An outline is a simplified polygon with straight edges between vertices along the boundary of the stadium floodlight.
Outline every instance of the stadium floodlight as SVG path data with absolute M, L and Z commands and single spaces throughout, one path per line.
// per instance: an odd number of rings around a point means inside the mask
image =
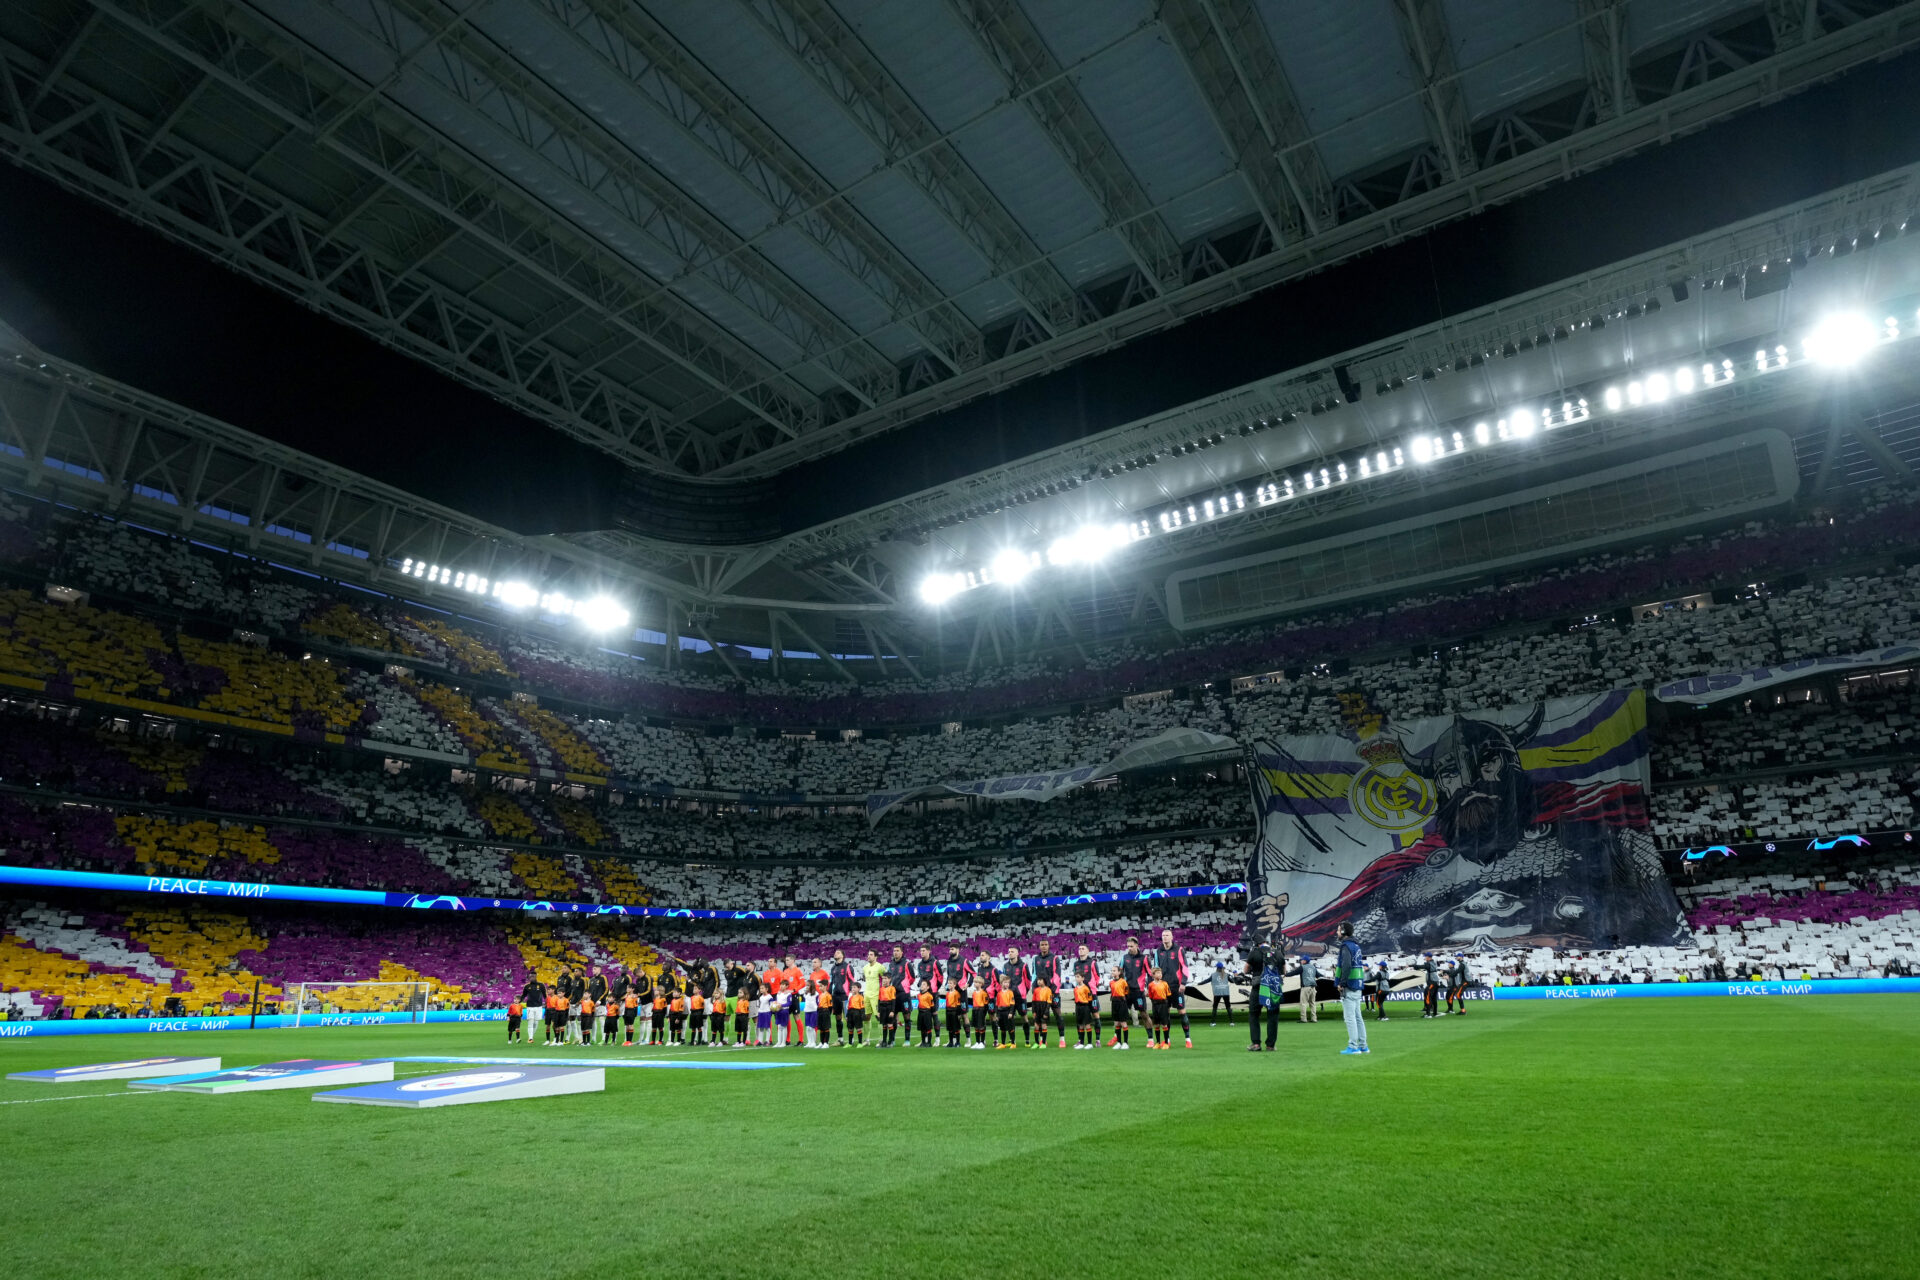
M 1842 312 L 1829 315 L 1820 320 L 1806 338 L 1803 345 L 1807 356 L 1817 362 L 1839 368 L 1850 367 L 1864 358 L 1879 341 L 1879 332 L 1865 316 L 1856 312 Z
M 1623 404 L 1623 396 L 1619 386 L 1610 386 L 1605 390 L 1603 399 L 1606 407 L 1609 411 L 1619 411 Z
M 1523 439 L 1531 437 L 1535 433 L 1536 419 L 1531 410 L 1525 408 L 1515 409 L 1510 419 L 1512 432 L 1515 437 Z
M 533 607 L 539 600 L 539 592 L 527 583 L 516 581 L 496 582 L 493 594 L 508 608 L 517 609 L 525 609 Z
M 1113 551 L 1131 540 L 1128 526 L 1121 524 L 1106 525 L 1086 525 L 1054 541 L 1049 548 L 1047 559 L 1054 565 L 1090 564 L 1101 561 Z
M 601 632 L 616 630 L 630 626 L 632 619 L 630 611 L 612 598 L 602 595 L 593 597 L 579 604 L 575 612 L 577 619 L 590 630 Z
M 1673 382 L 1675 390 L 1682 395 L 1689 394 L 1695 389 L 1696 383 L 1695 374 L 1691 366 L 1681 366 L 1674 371 Z
M 1671 393 L 1671 384 L 1668 376 L 1659 372 L 1649 375 L 1646 381 L 1646 391 L 1648 399 L 1654 403 L 1660 403 L 1668 399 Z
M 937 606 L 944 603 L 965 588 L 965 580 L 958 574 L 931 573 L 925 576 L 920 583 L 919 592 L 923 601 L 930 605 Z
M 1016 584 L 1026 577 L 1034 566 L 1030 554 L 1008 547 L 996 555 L 990 566 L 994 580 L 1008 586 Z

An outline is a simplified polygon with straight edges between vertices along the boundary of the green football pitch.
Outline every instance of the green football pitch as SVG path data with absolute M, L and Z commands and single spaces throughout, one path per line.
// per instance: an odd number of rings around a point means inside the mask
M 1277 1053 L 1247 1054 L 1244 1027 L 1198 1025 L 1192 1052 L 767 1051 L 701 1056 L 804 1061 L 800 1068 L 757 1072 L 609 1070 L 605 1094 L 412 1111 L 313 1104 L 307 1091 L 214 1097 L 132 1092 L 123 1084 L 47 1085 L 0 1081 L 0 1185 L 7 1273 L 17 1276 L 698 1276 L 702 1277 L 1141 1276 L 1920 1276 L 1920 1000 L 1892 995 L 1480 1005 L 1467 1017 L 1370 1023 L 1374 1053 L 1343 1058 L 1340 1021 L 1282 1026 Z M 0 1040 L 4 1073 L 146 1055 L 221 1054 L 229 1067 L 286 1058 L 508 1053 L 497 1026 Z M 640 1051 L 588 1049 L 611 1060 Z

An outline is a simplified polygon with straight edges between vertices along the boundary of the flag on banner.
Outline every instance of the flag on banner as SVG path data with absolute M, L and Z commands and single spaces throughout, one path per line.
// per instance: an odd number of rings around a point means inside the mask
M 1648 758 L 1643 691 L 1621 691 L 1390 725 L 1359 695 L 1344 695 L 1348 732 L 1262 741 L 1248 748 L 1247 761 L 1260 833 L 1249 861 L 1247 929 L 1265 940 L 1330 941 L 1345 920 L 1368 949 L 1410 951 L 1442 947 L 1671 945 L 1688 937 L 1683 917 L 1656 855 L 1646 817 Z

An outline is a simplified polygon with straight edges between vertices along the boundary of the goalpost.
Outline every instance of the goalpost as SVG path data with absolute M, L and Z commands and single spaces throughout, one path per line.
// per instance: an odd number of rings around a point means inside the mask
M 408 1022 L 423 1022 L 436 997 L 432 984 L 418 981 L 342 981 L 338 982 L 303 982 L 287 988 L 281 1011 L 288 1016 L 287 1028 L 299 1028 L 303 1018 L 310 1022 L 325 1015 L 379 1012 L 402 1012 L 408 1014 Z

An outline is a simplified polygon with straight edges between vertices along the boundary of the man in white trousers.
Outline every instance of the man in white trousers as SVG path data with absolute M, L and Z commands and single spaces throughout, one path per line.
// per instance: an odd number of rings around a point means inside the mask
M 1344 921 L 1339 927 L 1339 941 L 1336 964 L 1336 979 L 1342 1011 L 1349 1039 L 1347 1047 L 1340 1051 L 1342 1055 L 1364 1055 L 1369 1053 L 1364 1017 L 1363 990 L 1365 975 L 1364 955 L 1359 943 L 1354 939 L 1352 924 Z

